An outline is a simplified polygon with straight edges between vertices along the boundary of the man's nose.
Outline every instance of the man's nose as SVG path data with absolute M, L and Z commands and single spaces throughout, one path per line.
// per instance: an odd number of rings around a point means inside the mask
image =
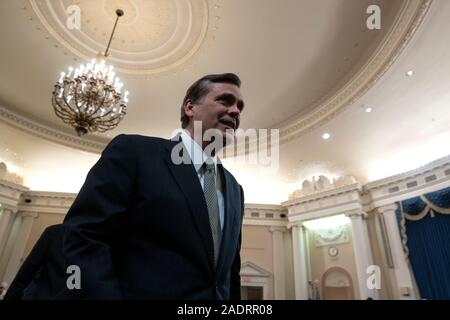
M 240 115 L 240 111 L 236 104 L 232 105 L 232 106 L 228 108 L 228 114 L 229 114 L 235 117 Z

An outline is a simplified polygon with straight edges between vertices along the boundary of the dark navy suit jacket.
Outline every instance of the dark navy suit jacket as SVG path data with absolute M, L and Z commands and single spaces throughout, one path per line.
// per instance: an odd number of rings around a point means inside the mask
M 90 171 L 85 182 L 65 219 L 64 253 L 67 265 L 79 265 L 81 272 L 81 290 L 71 290 L 75 297 L 90 299 L 240 299 L 240 255 L 241 229 L 244 211 L 244 201 L 242 188 L 228 171 L 219 164 L 218 173 L 222 175 L 225 205 L 225 212 L 222 242 L 217 268 L 214 267 L 213 242 L 206 203 L 197 174 L 192 164 L 175 164 L 171 159 L 171 152 L 175 145 L 183 142 L 133 135 L 119 135 L 106 147 L 100 159 Z
M 47 227 L 32 249 L 19 270 L 5 295 L 4 300 L 40 299 L 65 298 L 58 295 L 63 292 L 66 285 L 66 274 L 65 263 L 63 255 L 63 226 L 60 224 Z

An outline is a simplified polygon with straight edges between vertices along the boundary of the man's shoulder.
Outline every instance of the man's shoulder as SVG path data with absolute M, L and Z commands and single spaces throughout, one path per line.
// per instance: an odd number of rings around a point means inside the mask
M 135 134 L 119 134 L 119 135 L 115 137 L 111 140 L 110 144 L 133 144 L 140 145 L 144 144 L 149 145 L 161 145 L 165 146 L 170 144 L 171 140 L 166 139 L 159 137 L 147 136 Z

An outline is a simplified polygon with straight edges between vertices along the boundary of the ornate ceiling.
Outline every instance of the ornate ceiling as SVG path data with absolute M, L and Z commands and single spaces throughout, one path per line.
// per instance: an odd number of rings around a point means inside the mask
M 179 125 L 179 108 L 186 89 L 193 81 L 207 73 L 236 72 L 243 81 L 242 91 L 247 104 L 241 123 L 243 128 L 280 128 L 280 171 L 273 176 L 238 165 L 232 166 L 245 187 L 257 181 L 262 187 L 266 180 L 271 186 L 266 193 L 249 189 L 249 199 L 260 201 L 274 198 L 284 200 L 291 191 L 299 188 L 299 182 L 317 172 L 332 178 L 350 173 L 362 183 L 387 176 L 381 169 L 389 167 L 389 174 L 411 169 L 408 165 L 423 163 L 445 154 L 445 147 L 436 153 L 423 146 L 423 157 L 413 152 L 407 154 L 411 161 L 392 160 L 397 151 L 428 143 L 436 137 L 443 141 L 448 132 L 446 105 L 448 88 L 446 84 L 450 47 L 442 38 L 447 32 L 450 4 L 441 0 L 284 0 L 282 5 L 277 0 L 95 0 L 3 0 L 0 6 L 0 159 L 22 167 L 31 187 L 55 191 L 60 182 L 68 186 L 63 191 L 77 191 L 59 178 L 70 171 L 71 178 L 79 182 L 108 141 L 119 133 L 132 133 L 168 137 Z M 111 61 L 130 94 L 128 114 L 117 128 L 107 134 L 88 135 L 80 138 L 54 115 L 50 100 L 52 89 L 61 71 L 86 62 L 105 49 L 113 25 L 117 6 L 125 10 L 125 16 L 119 22 L 111 47 Z M 381 30 L 367 30 L 367 6 L 379 4 L 382 15 Z M 77 4 L 81 14 L 81 30 L 68 29 L 66 8 Z M 321 140 L 324 130 L 331 133 L 330 141 Z M 409 68 L 417 71 L 414 77 L 404 77 Z M 55 160 L 54 170 L 46 160 L 47 154 Z M 369 115 L 364 112 L 363 105 L 372 107 L 374 111 Z M 296 183 L 290 191 L 285 188 Z
M 99 52 L 104 52 L 107 43 L 116 17 L 115 10 L 120 7 L 126 14 L 120 19 L 120 23 L 113 41 L 113 47 L 109 61 L 114 65 L 119 72 L 142 75 L 155 73 L 169 70 L 181 64 L 192 56 L 198 49 L 204 39 L 208 24 L 208 5 L 206 0 L 116 0 L 112 1 L 68 0 L 50 1 L 30 0 L 30 6 L 48 33 L 60 43 L 63 49 L 68 50 L 80 58 L 88 61 Z M 69 22 L 79 15 L 79 29 Z
M 243 80 L 243 92 L 249 106 L 241 124 L 245 128 L 280 128 L 281 144 L 292 140 L 332 119 L 350 105 L 376 82 L 396 59 L 421 23 L 429 7 L 430 0 L 396 1 L 342 0 L 326 1 L 286 0 L 281 7 L 277 1 L 266 1 L 263 6 L 259 0 L 240 1 L 236 0 L 105 0 L 101 1 L 75 0 L 2 1 L 2 29 L 11 31 L 3 34 L 2 39 L 6 47 L 0 66 L 0 118 L 18 128 L 58 143 L 88 151 L 100 152 L 111 137 L 120 133 L 136 133 L 168 137 L 179 126 L 178 107 L 188 85 L 203 74 L 231 71 L 237 72 Z M 118 7 L 124 9 L 125 15 L 119 22 L 112 44 L 110 62 L 119 70 L 119 74 L 130 94 L 128 115 L 118 128 L 108 134 L 93 134 L 80 138 L 54 115 L 50 103 L 50 94 L 59 72 L 70 66 L 84 63 L 105 49 Z M 368 31 L 366 8 L 371 4 L 378 4 L 383 12 L 382 29 Z M 74 5 L 80 9 L 80 29 L 70 28 L 67 22 L 74 12 L 69 9 Z M 25 86 L 28 95 L 22 95 Z

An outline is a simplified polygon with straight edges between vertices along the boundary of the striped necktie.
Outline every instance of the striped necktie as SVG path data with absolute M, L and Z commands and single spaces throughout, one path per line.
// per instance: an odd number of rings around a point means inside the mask
M 222 233 L 220 222 L 218 200 L 216 190 L 216 175 L 214 163 L 208 164 L 211 161 L 206 161 L 203 166 L 204 168 L 204 194 L 208 210 L 210 226 L 211 228 L 214 246 L 214 263 L 217 267 L 218 256 L 219 256 Z

